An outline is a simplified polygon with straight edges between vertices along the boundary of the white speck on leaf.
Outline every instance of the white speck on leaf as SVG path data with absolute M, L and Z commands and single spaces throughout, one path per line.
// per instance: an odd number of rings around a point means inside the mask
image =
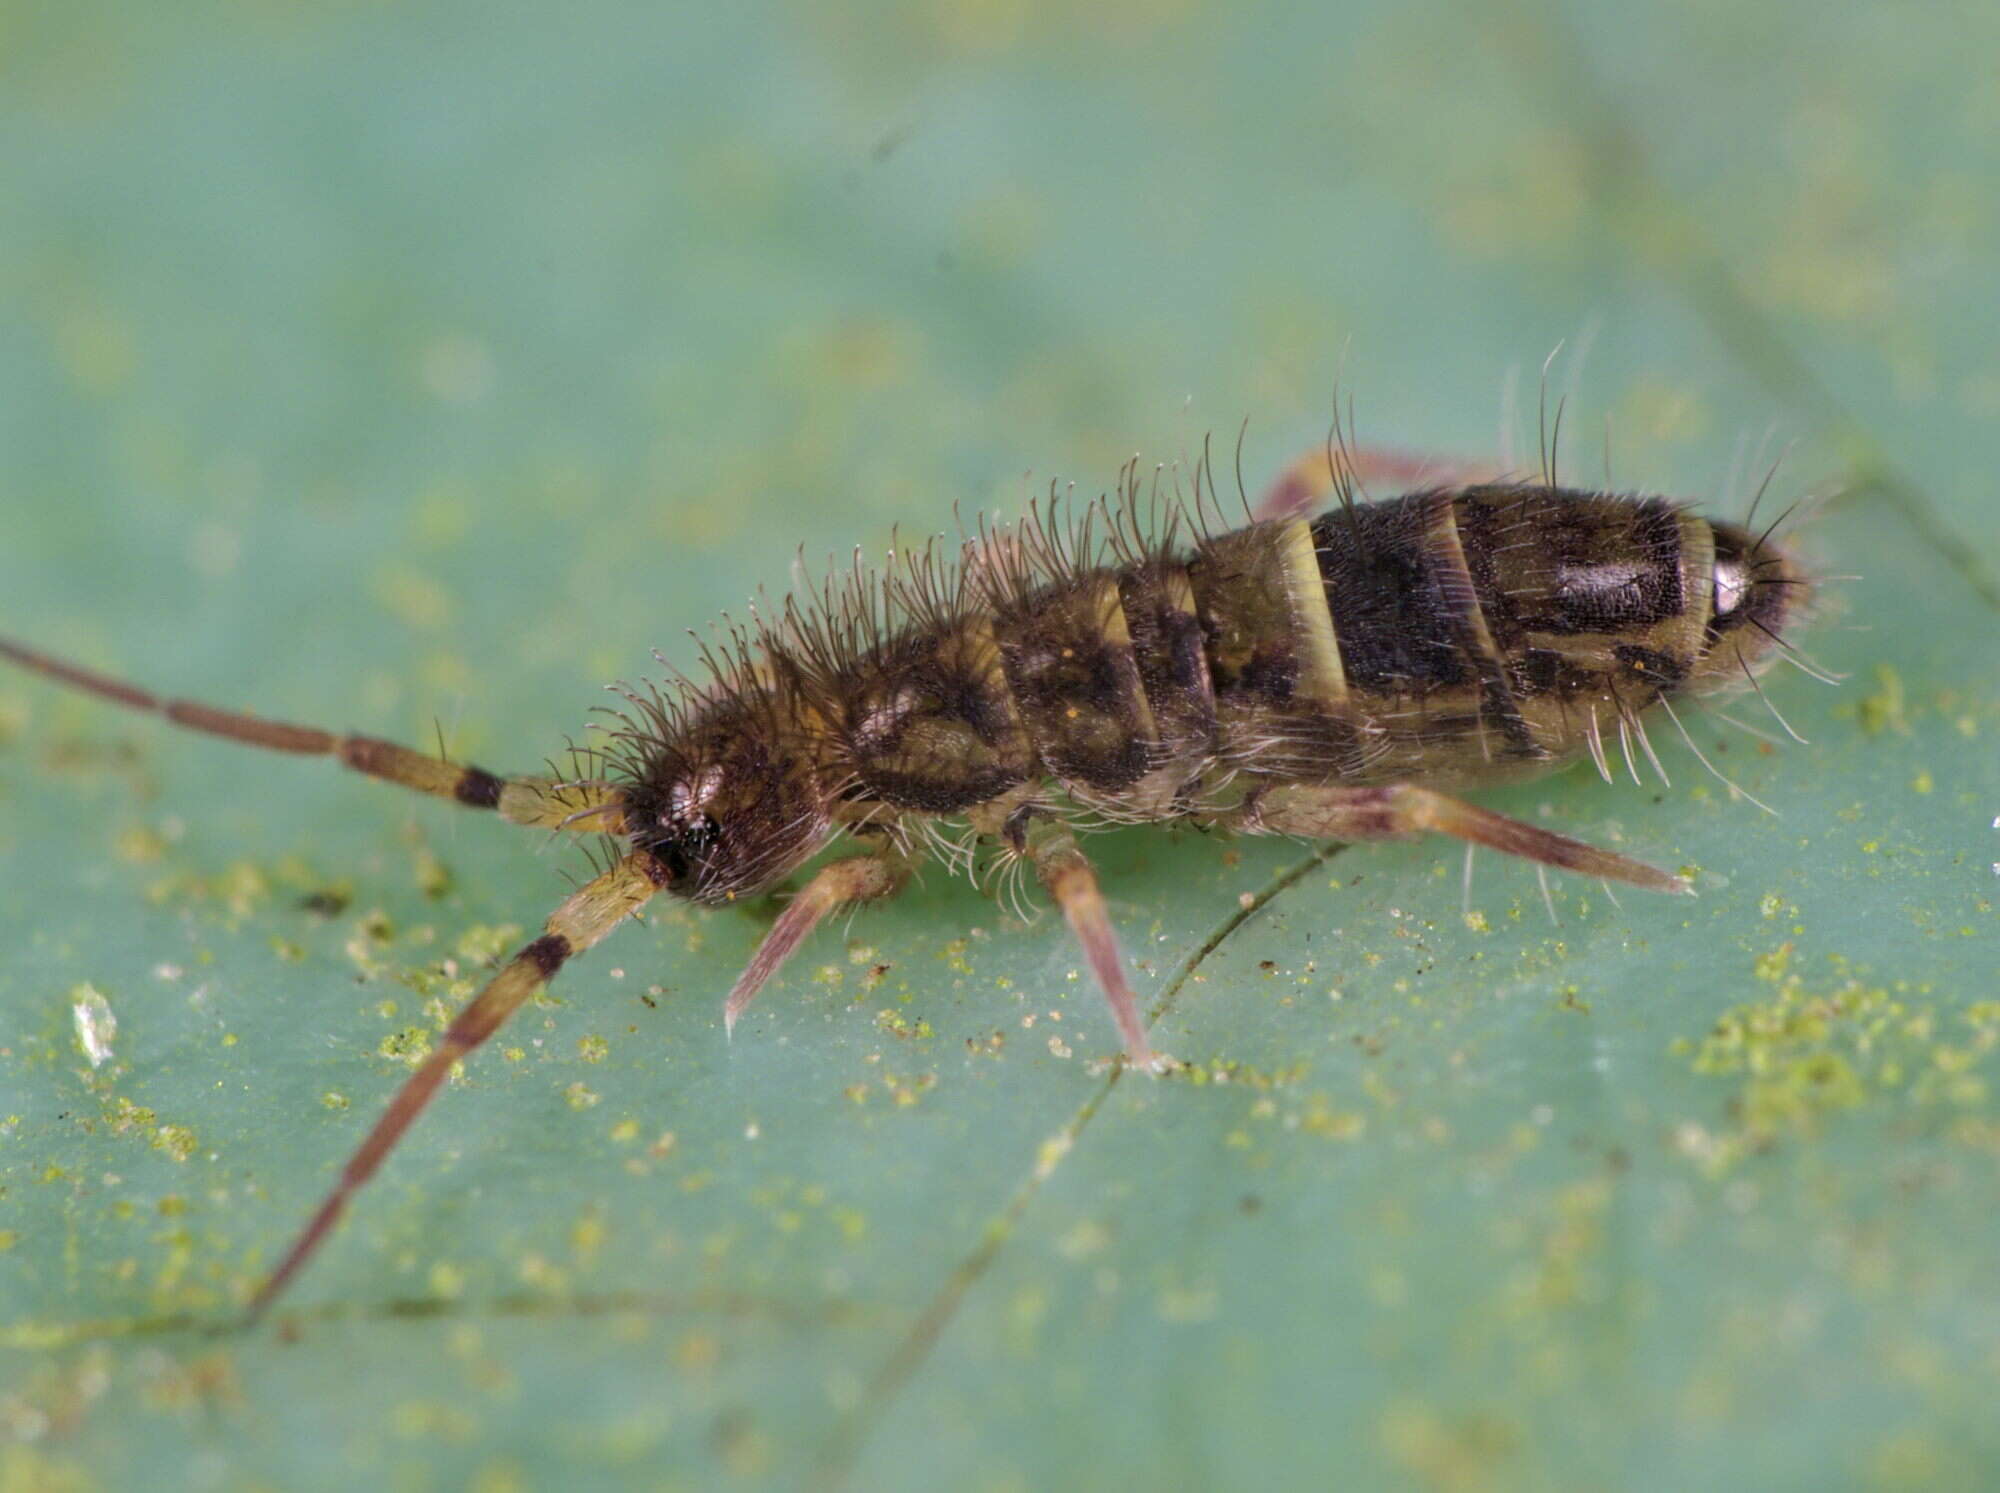
M 112 1055 L 112 1043 L 117 1033 L 117 1020 L 106 997 L 91 984 L 83 983 L 74 987 L 70 993 L 74 1027 L 78 1044 L 94 1069 L 102 1066 Z

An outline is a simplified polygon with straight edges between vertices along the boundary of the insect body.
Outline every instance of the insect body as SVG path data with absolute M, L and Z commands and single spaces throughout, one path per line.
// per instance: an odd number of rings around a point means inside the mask
M 1135 1067 L 1158 1069 L 1079 830 L 1085 817 L 1356 841 L 1437 831 L 1538 862 L 1658 890 L 1687 890 L 1679 877 L 1450 797 L 1441 788 L 1542 771 L 1587 753 L 1604 769 L 1606 729 L 1629 751 L 1648 708 L 1753 683 L 1801 605 L 1807 583 L 1778 546 L 1668 502 L 1499 480 L 1424 487 L 1383 503 L 1352 503 L 1350 453 L 1340 451 L 1317 480 L 1284 479 L 1244 527 L 1206 525 L 1202 499 L 1143 517 L 1131 468 L 1120 494 L 1065 524 L 1049 513 L 969 540 L 958 557 L 931 546 L 828 584 L 705 654 L 706 678 L 623 692 L 631 707 L 574 778 L 503 777 L 377 740 L 288 725 L 156 695 L 1 640 L 0 655 L 51 678 L 191 728 L 284 752 L 333 756 L 357 771 L 530 825 L 611 835 L 620 858 L 575 894 L 462 1011 L 385 1111 L 251 1306 L 261 1312 L 297 1272 L 450 1072 L 564 965 L 659 893 L 713 905 L 768 890 L 841 837 L 862 850 L 824 864 L 789 902 L 726 1000 L 729 1023 L 829 911 L 894 894 L 928 849 L 969 867 L 983 848 L 1033 870 L 1077 936 Z M 1301 511 L 1330 484 L 1344 501 L 1313 518 Z

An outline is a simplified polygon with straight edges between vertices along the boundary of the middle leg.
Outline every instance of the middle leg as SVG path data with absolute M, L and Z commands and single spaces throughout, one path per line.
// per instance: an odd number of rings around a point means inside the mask
M 1127 1064 L 1141 1071 L 1160 1075 L 1178 1066 L 1173 1058 L 1153 1051 L 1137 1001 L 1125 974 L 1121 954 L 1094 869 L 1081 851 L 1071 830 L 1057 820 L 1041 817 L 1011 820 L 1004 835 L 1016 852 L 1027 856 L 1041 882 L 1062 911 L 1109 1006 L 1123 1042 Z

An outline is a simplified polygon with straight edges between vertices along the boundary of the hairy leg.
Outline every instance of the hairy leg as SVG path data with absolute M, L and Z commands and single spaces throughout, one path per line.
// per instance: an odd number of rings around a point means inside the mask
M 1038 818 L 1009 836 L 1028 856 L 1040 880 L 1063 913 L 1110 1008 L 1122 1040 L 1128 1065 L 1142 1071 L 1161 1074 L 1176 1066 L 1172 1058 L 1153 1052 L 1134 994 L 1125 975 L 1121 954 L 1095 873 L 1067 827 L 1052 819 Z
M 36 674 L 131 710 L 161 716 L 180 727 L 268 750 L 307 756 L 333 756 L 350 769 L 427 795 L 449 799 L 468 807 L 495 810 L 514 824 L 616 834 L 622 827 L 619 800 L 607 784 L 566 783 L 544 776 L 504 778 L 479 767 L 457 764 L 379 739 L 275 721 L 186 700 L 170 699 L 0 638 L 0 657 Z
M 789 902 L 730 991 L 724 1007 L 725 1028 L 730 1034 L 743 1010 L 825 916 L 841 908 L 892 896 L 906 885 L 912 868 L 901 852 L 889 847 L 882 852 L 840 859 L 825 865 Z
M 593 946 L 658 892 L 665 875 L 647 854 L 636 851 L 566 899 L 549 918 L 543 935 L 525 946 L 454 1019 L 437 1046 L 407 1080 L 344 1167 L 341 1176 L 252 1301 L 247 1315 L 253 1321 L 264 1313 L 319 1248 L 344 1211 L 351 1195 L 368 1181 L 444 1083 L 453 1065 L 476 1050 L 525 1002 L 544 988 L 568 958 Z
M 1659 891 L 1689 893 L 1693 889 L 1684 879 L 1645 864 L 1434 791 L 1404 784 L 1365 788 L 1295 785 L 1277 786 L 1255 796 L 1224 823 L 1246 832 L 1346 840 L 1403 838 L 1433 831 L 1549 866 Z

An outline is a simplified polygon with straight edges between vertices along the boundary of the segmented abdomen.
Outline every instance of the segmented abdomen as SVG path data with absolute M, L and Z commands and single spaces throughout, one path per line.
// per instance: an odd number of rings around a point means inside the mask
M 954 814 L 1046 776 L 1080 800 L 1131 818 L 1173 818 L 1225 777 L 1368 783 L 1483 778 L 1545 766 L 1580 752 L 1597 729 L 1679 687 L 1700 659 L 1711 614 L 1715 540 L 1708 522 L 1669 503 L 1550 488 L 1494 485 L 1431 492 L 1203 537 L 1183 555 L 1150 555 L 1123 567 L 1044 565 L 1026 576 L 970 577 L 966 601 L 842 656 L 830 649 L 797 673 L 848 796 L 927 814 Z
M 1573 756 L 1604 726 L 1642 710 L 1689 679 L 1704 650 L 1713 597 L 1714 533 L 1708 521 L 1669 502 L 1533 487 L 1488 486 L 1323 514 L 1311 526 L 1353 701 L 1382 735 L 1363 779 L 1492 777 Z

